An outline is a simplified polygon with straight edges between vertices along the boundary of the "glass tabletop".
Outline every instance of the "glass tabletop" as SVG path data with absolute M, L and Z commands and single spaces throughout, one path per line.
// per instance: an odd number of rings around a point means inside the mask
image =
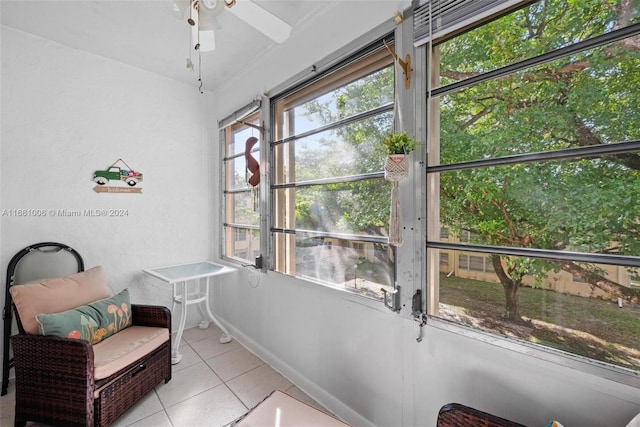
M 171 266 L 148 269 L 143 270 L 144 272 L 170 283 L 212 276 L 229 272 L 234 271 L 232 268 L 206 261 L 205 262 L 201 262 Z

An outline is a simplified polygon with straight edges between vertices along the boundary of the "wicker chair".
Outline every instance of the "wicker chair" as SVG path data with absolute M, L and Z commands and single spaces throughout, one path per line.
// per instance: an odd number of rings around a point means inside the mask
M 27 421 L 35 421 L 58 426 L 107 426 L 112 423 L 156 386 L 171 379 L 171 362 L 170 337 L 171 315 L 167 307 L 131 304 L 132 326 L 118 332 L 96 345 L 92 345 L 89 341 L 50 335 L 41 335 L 25 332 L 24 319 L 19 314 L 26 309 L 19 307 L 17 290 L 22 284 L 11 288 L 19 333 L 11 337 L 16 375 L 15 426 L 25 426 Z M 96 370 L 100 357 L 95 356 L 106 350 L 101 345 L 111 345 L 118 342 L 120 355 L 114 372 L 100 378 Z M 134 334 L 146 334 L 153 332 L 156 338 L 148 340 L 146 347 L 133 348 L 138 345 Z M 42 283 L 49 289 L 54 289 L 47 281 Z M 94 269 L 70 277 L 88 274 Z M 132 345 L 131 352 L 122 351 Z M 88 286 L 81 282 L 80 287 Z
M 440 410 L 437 419 L 437 427 L 525 427 L 525 426 L 467 406 L 456 403 L 445 404 Z
M 84 261 L 81 255 L 73 248 L 65 244 L 54 242 L 43 242 L 30 245 L 15 254 L 8 264 L 6 279 L 5 296 L 5 303 L 3 311 L 4 328 L 3 351 L 2 386 L 0 395 L 5 396 L 8 390 L 10 369 L 14 366 L 14 362 L 10 355 L 10 336 L 18 331 L 13 322 L 11 294 L 9 290 L 12 285 L 32 282 L 43 279 L 58 277 L 84 271 Z

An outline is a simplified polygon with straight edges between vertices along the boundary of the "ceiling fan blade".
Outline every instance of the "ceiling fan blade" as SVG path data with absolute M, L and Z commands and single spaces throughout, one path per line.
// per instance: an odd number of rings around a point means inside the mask
M 236 4 L 229 8 L 229 11 L 257 29 L 270 38 L 278 43 L 282 43 L 290 36 L 291 30 L 291 26 L 276 16 L 249 0 L 236 0 Z

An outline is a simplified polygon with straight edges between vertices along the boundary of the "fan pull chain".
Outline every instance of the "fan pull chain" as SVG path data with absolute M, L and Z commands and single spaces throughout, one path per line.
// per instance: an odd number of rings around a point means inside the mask
M 198 70 L 199 79 L 198 77 L 199 86 L 199 90 L 200 94 L 203 94 L 203 92 L 202 88 L 203 84 L 201 76 L 201 54 L 199 50 L 198 52 L 198 64 L 199 72 Z

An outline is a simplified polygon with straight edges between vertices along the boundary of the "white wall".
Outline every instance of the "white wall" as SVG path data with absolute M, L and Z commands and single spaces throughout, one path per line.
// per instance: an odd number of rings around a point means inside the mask
M 429 325 L 425 327 L 423 342 L 417 343 L 418 327 L 414 322 L 391 312 L 379 304 L 342 292 L 274 273 L 264 274 L 242 268 L 235 283 L 228 281 L 220 286 L 215 303 L 217 312 L 236 338 L 258 354 L 318 401 L 355 426 L 434 426 L 439 407 L 450 402 L 461 402 L 533 426 L 545 426 L 553 418 L 568 426 L 624 426 L 640 409 L 640 393 L 637 389 L 568 368 Z M 313 26 L 297 34 L 296 44 L 257 60 L 253 67 L 217 92 L 209 107 L 219 119 L 349 43 L 406 6 L 402 1 L 367 2 L 365 12 L 361 8 L 364 2 L 344 2 L 317 19 Z M 316 43 L 321 33 L 323 43 Z
M 406 320 L 382 307 L 344 292 L 316 285 L 274 273 L 264 274 L 242 269 L 238 283 L 225 283 L 217 296 L 216 311 L 234 337 L 263 358 L 307 393 L 345 420 L 355 426 L 434 426 L 439 408 L 449 402 L 460 402 L 532 426 L 545 426 L 553 418 L 568 426 L 625 426 L 640 409 L 639 389 L 607 380 L 428 325 L 424 329 L 422 342 L 417 343 L 418 327 L 413 321 Z
M 208 134 L 203 118 L 203 97 L 193 87 L 2 26 L 2 74 L 1 193 L 0 210 L 7 210 L 0 220 L 0 271 L 5 272 L 10 258 L 23 247 L 37 242 L 56 241 L 71 245 L 83 255 L 86 267 L 102 264 L 114 293 L 129 287 L 133 302 L 161 304 L 171 306 L 171 291 L 167 285 L 142 273 L 145 268 L 208 258 L 210 235 L 210 195 Z M 120 158 L 144 175 L 142 194 L 114 194 L 93 192 L 92 171 L 106 168 Z M 87 209 L 124 209 L 129 215 L 121 217 L 61 217 L 48 213 L 59 209 L 71 211 Z M 47 216 L 12 216 L 6 212 L 15 209 L 45 209 Z

